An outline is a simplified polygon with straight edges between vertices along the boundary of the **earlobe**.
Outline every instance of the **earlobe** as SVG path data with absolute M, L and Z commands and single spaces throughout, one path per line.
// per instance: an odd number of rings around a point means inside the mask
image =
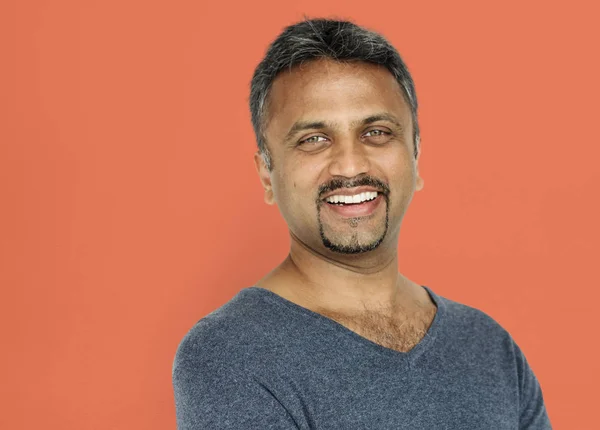
M 417 174 L 416 183 L 416 185 L 415 190 L 418 191 L 422 190 L 424 186 L 424 181 L 422 177 L 421 179 L 421 176 Z
M 266 204 L 272 205 L 275 203 L 272 189 L 270 188 L 266 188 L 265 190 L 264 199 Z
M 422 190 L 424 186 L 424 180 L 421 176 L 419 172 L 418 161 L 419 161 L 420 153 L 419 153 L 415 162 L 416 179 L 416 183 L 415 190 L 418 191 Z
M 264 190 L 264 197 L 265 203 L 270 205 L 274 204 L 274 198 L 272 188 L 271 180 L 271 176 L 263 157 L 259 150 L 254 155 L 254 160 L 258 175 L 262 186 Z

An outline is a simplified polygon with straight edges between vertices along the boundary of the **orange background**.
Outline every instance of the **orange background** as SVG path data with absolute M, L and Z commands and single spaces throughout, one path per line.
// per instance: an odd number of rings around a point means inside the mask
M 550 417 L 556 429 L 593 429 L 597 425 L 598 341 L 599 148 L 598 107 L 600 88 L 598 9 L 592 1 L 431 2 L 265 1 L 4 1 L 0 5 L 0 197 L 2 370 L 0 427 L 4 429 L 175 429 L 175 412 L 171 382 L 171 364 L 180 339 L 196 321 L 257 280 L 284 258 L 288 247 L 287 229 L 276 208 L 264 205 L 252 158 L 255 147 L 247 105 L 249 78 L 268 44 L 284 26 L 307 16 L 341 16 L 383 33 L 399 49 L 414 75 L 421 106 L 423 192 L 417 193 L 404 221 L 400 243 L 400 266 L 403 273 L 444 296 L 484 310 L 509 330 L 525 352 L 542 386 Z

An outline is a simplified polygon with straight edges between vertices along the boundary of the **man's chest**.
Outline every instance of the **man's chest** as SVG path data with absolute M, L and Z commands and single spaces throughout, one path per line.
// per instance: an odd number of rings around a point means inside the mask
M 375 343 L 390 349 L 402 352 L 408 352 L 418 344 L 425 336 L 435 316 L 436 308 L 432 307 L 409 313 L 396 312 L 393 317 L 382 313 L 373 311 L 350 315 L 328 312 L 320 312 L 325 316 L 333 320 L 359 335 Z
M 479 370 L 470 365 L 465 357 L 429 354 L 427 360 L 421 360 L 408 367 L 402 357 L 376 353 L 362 358 L 354 348 L 338 351 L 339 358 L 330 360 L 324 365 L 311 365 L 311 361 L 301 360 L 300 374 L 286 371 L 275 384 L 299 428 L 304 430 L 325 429 L 423 429 L 428 428 L 467 429 L 515 429 L 518 424 L 518 394 L 516 390 L 516 382 L 507 375 L 503 376 L 501 367 L 494 366 L 493 360 L 486 360 L 487 370 Z M 312 348 L 311 353 L 316 357 L 320 356 L 320 352 Z M 393 340 L 389 346 L 397 346 L 400 342 Z M 266 379 L 273 377 L 270 373 Z

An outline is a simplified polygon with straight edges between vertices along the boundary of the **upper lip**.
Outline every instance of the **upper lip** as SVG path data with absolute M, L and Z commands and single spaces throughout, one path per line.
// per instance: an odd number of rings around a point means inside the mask
M 359 186 L 361 187 L 347 188 L 341 188 L 325 194 L 322 198 L 323 201 L 329 197 L 336 195 L 345 196 L 350 196 L 358 194 L 365 192 L 375 192 L 383 194 L 383 191 L 374 187 L 370 186 Z

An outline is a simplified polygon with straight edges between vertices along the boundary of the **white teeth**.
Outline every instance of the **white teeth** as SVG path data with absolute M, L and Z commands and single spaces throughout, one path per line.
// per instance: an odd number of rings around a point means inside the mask
M 377 197 L 378 192 L 365 192 L 351 196 L 335 195 L 329 197 L 325 200 L 330 203 L 345 203 L 343 204 L 360 203 L 366 201 L 372 200 Z

